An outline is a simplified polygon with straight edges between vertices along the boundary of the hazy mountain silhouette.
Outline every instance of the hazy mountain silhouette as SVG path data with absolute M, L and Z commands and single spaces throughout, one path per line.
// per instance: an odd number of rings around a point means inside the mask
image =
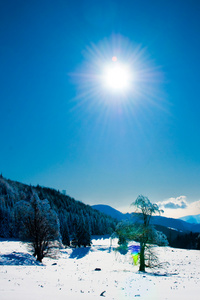
M 179 218 L 180 219 L 189 223 L 196 224 L 200 224 L 200 214 L 196 215 L 192 215 L 186 216 Z
M 169 218 L 161 216 L 152 216 L 151 223 L 155 225 L 159 225 L 180 231 L 187 232 L 200 232 L 200 223 L 192 224 L 192 222 L 187 222 L 183 219 L 179 219 Z M 124 214 L 108 205 L 104 205 L 100 204 L 102 205 L 93 205 L 92 207 L 97 210 L 106 214 L 120 221 L 125 220 L 131 220 L 136 221 L 136 219 L 138 220 L 137 214 L 132 214 L 128 213 Z M 192 216 L 186 216 L 188 217 L 183 217 L 190 220 L 192 220 Z

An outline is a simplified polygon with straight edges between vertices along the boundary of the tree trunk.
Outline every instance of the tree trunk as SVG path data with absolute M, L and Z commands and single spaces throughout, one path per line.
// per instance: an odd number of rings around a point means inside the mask
M 37 256 L 37 261 L 42 262 L 43 257 L 44 257 L 42 253 L 41 254 L 39 250 Z
M 145 245 L 144 243 L 140 243 L 140 264 L 139 271 L 145 272 L 145 258 L 144 254 L 145 250 Z

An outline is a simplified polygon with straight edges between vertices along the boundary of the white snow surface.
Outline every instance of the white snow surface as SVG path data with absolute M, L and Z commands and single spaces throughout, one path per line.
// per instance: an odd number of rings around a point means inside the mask
M 60 250 L 57 258 L 44 258 L 42 264 L 36 262 L 35 259 L 28 251 L 27 245 L 17 241 L 12 241 L 0 240 L 0 300 L 7 300 L 15 299 L 26 300 L 40 299 L 56 300 L 67 299 L 71 300 L 88 299 L 109 299 L 120 300 L 127 299 L 170 300 L 179 299 L 183 300 L 188 299 L 195 300 L 200 299 L 200 251 L 192 250 L 175 249 L 168 247 L 154 247 L 161 262 L 169 262 L 161 269 L 153 270 L 148 268 L 146 273 L 138 272 L 138 266 L 133 265 L 130 251 L 125 256 L 115 251 L 117 244 L 117 239 L 112 240 L 112 245 L 110 248 L 110 239 L 100 237 L 92 240 L 92 246 L 87 248 L 73 249 L 68 248 Z M 96 267 L 101 270 L 95 271 Z

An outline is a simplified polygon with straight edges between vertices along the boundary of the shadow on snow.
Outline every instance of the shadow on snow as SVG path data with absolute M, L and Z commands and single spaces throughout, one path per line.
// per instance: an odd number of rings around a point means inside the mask
M 28 266 L 33 265 L 41 265 L 32 255 L 28 253 L 17 252 L 13 252 L 9 254 L 0 255 L 0 265 L 24 265 Z
M 89 253 L 90 249 L 90 247 L 86 247 L 82 248 L 82 247 L 80 248 L 73 248 L 72 252 L 69 257 L 69 258 L 74 259 L 74 258 L 79 259 L 83 258 L 85 256 Z

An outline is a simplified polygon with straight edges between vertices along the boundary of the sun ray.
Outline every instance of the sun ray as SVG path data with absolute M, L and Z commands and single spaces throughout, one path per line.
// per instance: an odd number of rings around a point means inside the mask
M 75 107 L 80 109 L 84 107 L 88 112 L 92 110 L 99 113 L 106 124 L 106 118 L 120 110 L 125 117 L 130 120 L 137 119 L 137 112 L 145 113 L 148 107 L 162 107 L 163 99 L 160 89 L 160 83 L 163 79 L 163 75 L 159 67 L 156 66 L 147 54 L 147 50 L 140 45 L 135 46 L 127 39 L 120 36 L 114 36 L 109 40 L 105 39 L 98 44 L 92 44 L 83 51 L 86 60 L 79 66 L 77 72 L 69 75 L 77 87 L 77 94 L 74 100 Z

